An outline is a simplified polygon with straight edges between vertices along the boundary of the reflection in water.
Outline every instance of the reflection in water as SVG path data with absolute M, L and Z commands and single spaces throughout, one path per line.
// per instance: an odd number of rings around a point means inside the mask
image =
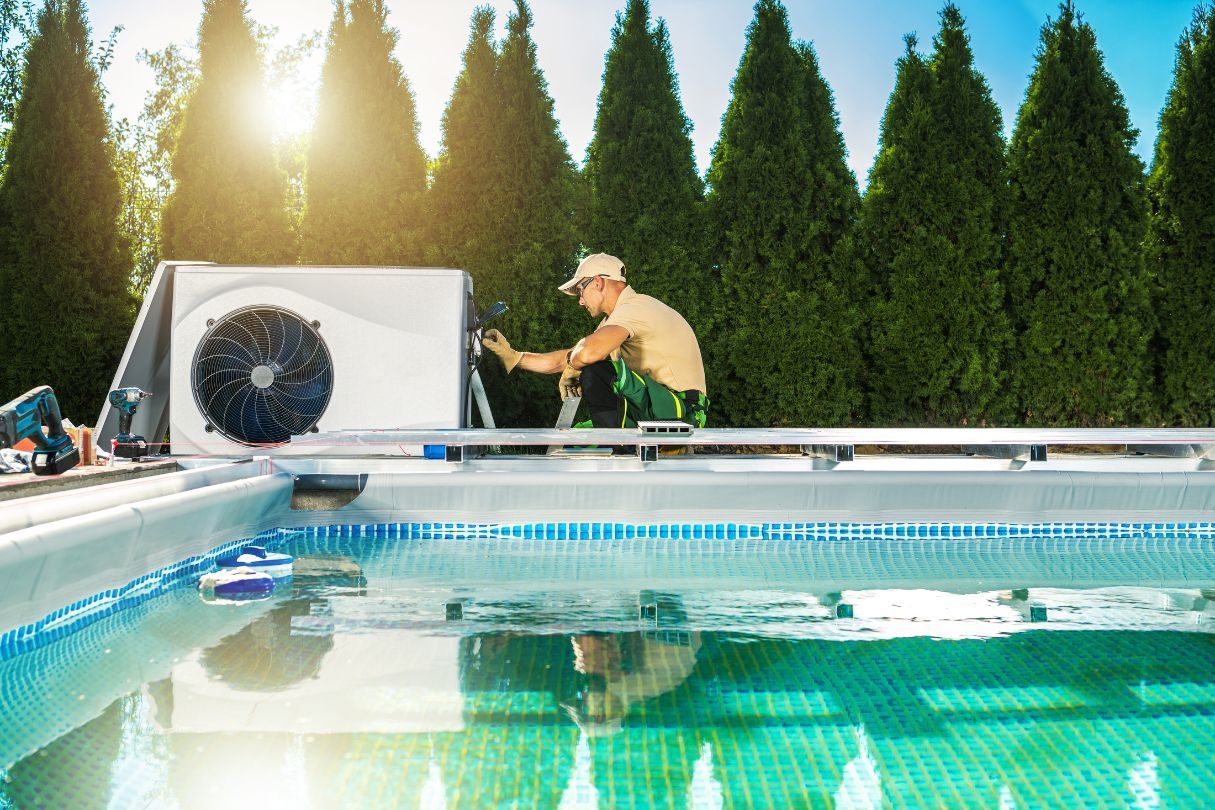
M 588 738 L 581 734 L 578 739 L 573 770 L 568 783 L 562 794 L 558 806 L 559 810 L 595 810 L 599 805 L 599 795 L 594 785 L 591 770 L 591 756 Z
M 1153 753 L 1148 752 L 1140 756 L 1139 760 L 1127 774 L 1127 786 L 1132 799 L 1132 806 L 1137 810 L 1155 810 L 1162 806 L 1157 759 Z
M 712 592 L 596 594 L 575 611 L 563 597 L 539 593 L 463 593 L 465 619 L 448 622 L 442 609 L 454 594 L 438 589 L 397 590 L 350 557 L 314 560 L 274 602 L 221 609 L 182 599 L 144 617 L 112 617 L 110 636 L 93 637 L 108 653 L 79 673 L 51 669 L 53 689 L 38 697 L 55 716 L 68 716 L 63 705 L 99 701 L 69 732 L 22 749 L 0 784 L 0 799 L 19 807 L 370 807 L 447 808 L 509 806 L 570 809 L 667 806 L 692 808 L 822 806 L 844 808 L 970 806 L 1013 808 L 1056 806 L 1201 806 L 1215 778 L 1215 761 L 1198 755 L 1215 735 L 1215 633 L 1188 613 L 1194 596 L 1143 601 L 1102 596 L 1130 627 L 1141 614 L 1158 623 L 1179 615 L 1197 632 L 1105 630 L 1006 631 L 1017 612 L 968 619 L 1000 629 L 968 638 L 927 638 L 907 611 L 906 594 L 844 595 L 857 607 L 857 619 L 826 619 L 820 597 L 795 593 Z M 31 682 L 28 665 L 6 662 L 0 672 L 5 718 L 28 716 L 18 703 Z M 780 637 L 715 627 L 707 616 L 729 616 L 732 628 L 749 621 L 759 604 L 779 621 Z M 1011 605 L 991 596 L 945 599 L 950 606 L 981 603 L 986 612 Z M 1092 619 L 1075 594 L 1050 614 Z M 891 632 L 865 634 L 866 604 Z M 234 791 L 230 773 L 258 774 Z M 160 651 L 143 659 L 119 646 Z M 23 732 L 6 725 L 3 737 L 24 740 Z M 47 662 L 69 657 L 51 647 Z
M 880 807 L 882 803 L 881 783 L 876 764 L 863 725 L 855 729 L 858 754 L 845 766 L 842 782 L 834 797 L 836 810 L 873 810 Z
M 36 753 L 15 764 L 5 778 L 0 797 L 6 796 L 15 808 L 69 808 L 106 808 L 109 804 L 110 764 L 118 757 L 122 735 L 123 701 L 115 700 L 99 715 L 72 732 L 49 744 Z
M 714 773 L 712 747 L 706 742 L 701 745 L 700 756 L 694 765 L 692 783 L 689 789 L 687 805 L 694 810 L 720 810 L 723 806 L 722 791 Z
M 582 635 L 572 636 L 575 670 L 586 677 L 583 687 L 576 693 L 576 701 L 562 705 L 583 731 L 590 737 L 611 735 L 620 731 L 624 719 L 634 706 L 675 689 L 689 677 L 696 662 L 696 654 L 700 647 L 700 632 L 647 631 L 642 632 Z
M 426 781 L 422 788 L 419 803 L 420 810 L 446 810 L 447 805 L 441 770 L 436 760 L 432 757 L 428 764 Z
M 166 678 L 148 684 L 144 693 L 165 746 L 167 795 L 182 808 L 201 806 L 293 807 L 326 806 L 338 800 L 331 787 L 347 752 L 347 741 L 337 734 L 311 735 L 314 726 L 323 726 L 328 712 L 349 710 L 316 691 L 337 644 L 331 631 L 296 631 L 301 618 L 326 614 L 333 599 L 358 599 L 366 594 L 366 581 L 357 563 L 345 556 L 299 557 L 291 583 L 279 584 L 272 608 L 252 616 L 247 624 L 210 645 L 180 657 Z M 216 778 L 220 774 L 250 774 L 256 777 L 242 779 L 238 795 L 231 778 Z M 309 716 L 320 704 L 319 717 Z
M 201 651 L 199 664 L 208 677 L 215 680 L 222 680 L 232 688 L 247 691 L 278 691 L 318 675 L 323 657 L 333 649 L 333 636 L 325 634 L 291 634 L 292 621 L 297 617 L 310 615 L 319 599 L 295 597 L 289 599 L 218 643 Z

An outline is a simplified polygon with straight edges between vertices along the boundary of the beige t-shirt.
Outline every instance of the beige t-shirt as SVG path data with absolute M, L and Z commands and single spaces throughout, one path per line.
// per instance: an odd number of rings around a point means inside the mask
M 687 321 L 675 310 L 653 297 L 637 293 L 627 285 L 621 292 L 612 313 L 600 324 L 624 327 L 630 335 L 613 355 L 613 359 L 622 359 L 630 369 L 645 374 L 673 391 L 695 390 L 707 393 L 703 362 L 696 336 Z

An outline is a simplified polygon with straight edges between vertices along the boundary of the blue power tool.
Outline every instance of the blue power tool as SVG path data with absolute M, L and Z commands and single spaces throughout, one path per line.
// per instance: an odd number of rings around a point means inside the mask
M 76 466 L 79 462 L 78 450 L 64 430 L 59 406 L 51 386 L 40 386 L 0 407 L 0 449 L 8 448 L 26 438 L 31 439 L 35 445 L 32 461 L 32 470 L 36 476 L 58 475 Z
M 132 419 L 142 399 L 153 395 L 136 387 L 128 387 L 114 390 L 109 393 L 109 402 L 119 413 L 119 433 L 112 441 L 112 457 L 115 461 L 132 460 L 148 455 L 149 449 L 146 439 L 142 436 L 131 434 Z

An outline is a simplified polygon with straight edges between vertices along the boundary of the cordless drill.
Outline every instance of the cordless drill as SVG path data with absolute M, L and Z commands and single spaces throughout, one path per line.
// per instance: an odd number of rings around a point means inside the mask
M 39 386 L 0 407 L 0 449 L 5 449 L 24 439 L 30 439 L 34 444 L 31 467 L 35 475 L 57 475 L 75 467 L 79 462 L 79 452 L 63 428 L 59 404 L 50 386 Z
M 109 393 L 109 402 L 119 413 L 119 434 L 112 439 L 112 460 L 117 461 L 136 460 L 148 454 L 148 444 L 145 437 L 131 434 L 132 419 L 142 399 L 153 395 L 136 387 L 115 389 Z

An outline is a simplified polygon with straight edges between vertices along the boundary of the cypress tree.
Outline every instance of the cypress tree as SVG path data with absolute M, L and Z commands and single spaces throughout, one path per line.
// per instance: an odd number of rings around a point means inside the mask
M 808 195 L 801 199 L 806 208 L 811 256 L 809 261 L 811 272 L 804 282 L 812 283 L 820 277 L 839 276 L 832 282 L 850 293 L 857 279 L 842 274 L 833 261 L 839 242 L 852 231 L 859 217 L 860 197 L 855 177 L 847 164 L 847 153 L 831 89 L 823 77 L 814 49 L 807 43 L 800 42 L 795 45 L 802 65 L 801 137 L 810 164 L 805 171 L 805 179 L 813 185 Z
M 883 406 L 884 398 L 893 394 L 879 386 L 876 380 L 884 380 L 885 375 L 876 358 L 875 340 L 884 340 L 887 330 L 878 328 L 877 323 L 888 316 L 893 257 L 891 229 L 902 230 L 899 214 L 908 200 L 915 200 L 922 192 L 923 172 L 914 166 L 922 161 L 923 150 L 908 150 L 905 145 L 926 138 L 932 83 L 931 73 L 923 57 L 917 50 L 918 40 L 913 33 L 905 37 L 905 53 L 896 61 L 896 81 L 880 124 L 878 153 L 871 171 L 858 225 L 850 246 L 858 261 L 856 267 L 866 283 L 863 294 L 866 318 L 860 329 L 864 355 L 863 373 L 866 417 L 868 421 L 881 423 L 889 418 L 889 409 Z
M 697 172 L 690 135 L 691 125 L 680 102 L 669 37 L 663 20 L 650 26 L 648 0 L 630 0 L 624 14 L 618 13 L 606 60 L 594 134 L 588 149 L 584 173 L 591 191 L 591 217 L 586 242 L 591 249 L 617 255 L 626 263 L 630 283 L 641 292 L 655 296 L 681 312 L 694 327 L 700 325 L 699 309 L 709 299 L 710 271 L 704 264 L 703 231 L 700 221 L 703 184 Z
M 775 0 L 758 1 L 710 169 L 709 219 L 719 240 L 720 273 L 719 308 L 707 366 L 714 421 L 743 426 L 786 425 L 838 425 L 850 421 L 859 405 L 856 303 L 850 294 L 854 281 L 844 273 L 836 249 L 855 219 L 858 202 L 855 180 L 848 169 L 830 90 L 822 79 L 811 47 L 792 43 L 785 7 Z
M 492 7 L 481 6 L 472 13 L 470 40 L 463 54 L 463 64 L 442 119 L 443 140 L 435 164 L 430 199 L 431 226 L 428 242 L 428 262 L 468 269 L 472 273 L 479 300 L 489 300 L 480 287 L 491 282 L 481 271 L 492 266 L 493 256 L 498 249 L 494 228 L 489 227 L 501 212 L 491 193 L 502 158 L 496 123 L 501 117 L 501 99 L 496 89 L 497 47 L 492 34 L 496 14 Z
M 263 69 L 245 0 L 205 0 L 199 32 L 200 78 L 187 104 L 172 161 L 175 187 L 166 204 L 162 221 L 162 255 L 168 259 L 206 260 L 221 263 L 275 264 L 295 261 L 295 248 L 286 207 L 286 177 L 276 164 L 269 123 L 266 119 Z
M 862 224 L 870 275 L 877 283 L 871 317 L 872 336 L 869 381 L 870 414 L 874 423 L 934 425 L 979 424 L 996 413 L 1002 384 L 1002 366 L 1010 339 L 999 278 L 1001 242 L 1006 193 L 1003 137 L 999 112 L 984 78 L 975 69 L 963 19 L 956 6 L 949 4 L 943 9 L 933 57 L 926 62 L 915 51 L 913 37 L 899 63 L 898 79 L 883 126 L 881 144 L 866 196 Z
M 0 199 L 5 224 L 0 234 L 0 288 L 6 292 L 6 315 L 0 322 L 5 357 L 0 369 L 0 399 L 6 399 L 42 383 L 54 386 L 64 414 L 81 424 L 92 420 L 100 409 L 133 320 L 133 300 L 128 290 L 129 250 L 117 227 L 122 201 L 98 75 L 90 59 L 90 36 L 82 0 L 48 0 L 38 19 L 37 33 L 27 49 L 22 93 L 17 104 Z
M 38 15 L 31 1 L 19 4 L 11 0 L 0 4 L 0 173 L 5 165 L 4 156 L 17 102 L 21 93 L 26 50 L 30 42 L 36 35 Z
M 317 264 L 392 265 L 421 263 L 421 231 L 426 178 L 426 157 L 418 142 L 418 124 L 413 93 L 393 53 L 398 33 L 387 27 L 384 0 L 351 0 L 349 7 L 338 2 L 330 31 L 329 48 L 323 69 L 317 116 L 308 156 L 306 207 L 303 224 L 305 261 Z
M 1187 426 L 1215 425 L 1215 383 L 1211 374 L 1211 358 L 1215 356 L 1215 339 L 1210 330 L 1209 315 L 1215 296 L 1211 288 L 1215 272 L 1215 7 L 1204 3 L 1197 7 L 1192 24 L 1184 33 L 1178 45 L 1174 81 L 1161 116 L 1153 167 L 1148 186 L 1152 208 L 1148 246 L 1150 262 L 1159 282 L 1157 311 L 1160 319 L 1160 346 L 1156 349 L 1168 420 Z
M 1093 31 L 1067 2 L 1061 5 L 1059 18 L 1044 25 L 1036 62 L 1010 145 L 1009 166 L 1011 193 L 1006 286 L 1010 313 L 1017 338 L 1011 368 L 1013 390 L 1026 423 L 1042 425 L 1120 425 L 1149 415 L 1146 344 L 1154 326 L 1149 307 L 1142 246 L 1147 231 L 1143 165 L 1132 149 L 1137 133 L 1131 126 L 1122 94 L 1105 68 Z
M 535 45 L 530 35 L 531 12 L 524 0 L 516 0 L 516 8 L 508 21 L 508 34 L 497 54 L 489 33 L 494 18 L 487 8 L 476 9 L 463 68 L 445 114 L 443 150 L 435 170 L 433 205 L 437 243 L 433 254 L 439 262 L 465 268 L 472 274 L 478 301 L 508 300 L 512 312 L 499 326 L 518 349 L 538 351 L 568 346 L 593 327 L 579 308 L 554 289 L 572 273 L 578 246 L 575 222 L 580 195 L 578 174 L 558 130 L 545 80 L 537 64 Z M 501 424 L 525 426 L 552 424 L 558 405 L 556 379 L 518 372 L 507 381 L 497 363 L 484 363 L 481 370 Z

